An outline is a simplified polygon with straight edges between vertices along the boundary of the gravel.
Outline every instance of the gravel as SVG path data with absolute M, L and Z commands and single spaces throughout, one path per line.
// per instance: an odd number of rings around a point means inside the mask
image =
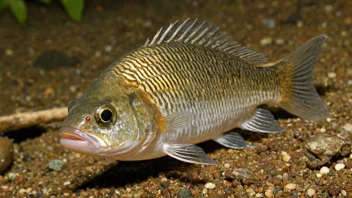
M 55 4 L 45 7 L 28 0 L 28 20 L 26 25 L 20 27 L 7 9 L 1 14 L 0 27 L 4 27 L 0 33 L 0 68 L 5 72 L 0 72 L 0 114 L 5 115 L 17 112 L 33 111 L 56 107 L 65 107 L 70 100 L 81 96 L 98 74 L 115 60 L 129 51 L 142 45 L 148 37 L 152 38 L 157 30 L 177 20 L 182 21 L 189 17 L 207 20 L 220 26 L 240 44 L 266 56 L 270 62 L 275 62 L 285 57 L 309 39 L 320 34 L 327 34 L 329 37 L 324 45 L 314 72 L 313 81 L 330 112 L 329 119 L 318 121 L 307 120 L 295 117 L 278 108 L 269 106 L 280 124 L 286 131 L 278 134 L 266 134 L 242 132 L 246 142 L 257 147 L 240 150 L 225 148 L 211 141 L 199 145 L 215 160 L 219 162 L 220 166 L 206 166 L 183 163 L 168 157 L 152 160 L 129 162 L 120 162 L 78 154 L 64 149 L 59 143 L 58 128 L 45 126 L 3 134 L 13 140 L 13 160 L 0 177 L 0 197 L 132 197 L 176 197 L 183 193 L 185 197 L 191 193 L 193 197 L 311 197 L 351 197 L 352 191 L 351 171 L 352 165 L 352 156 L 346 145 L 351 144 L 350 130 L 352 122 L 352 83 L 351 32 L 352 20 L 349 1 L 313 1 L 309 3 L 302 1 L 258 1 L 252 3 L 225 1 L 146 1 L 142 3 L 135 1 L 125 1 L 121 4 L 114 1 L 98 1 L 92 0 L 86 5 L 83 22 L 79 23 L 71 21 L 64 11 Z M 55 55 L 70 63 L 71 58 L 77 57 L 75 64 L 58 64 L 53 69 L 47 54 L 42 66 L 34 68 L 33 64 L 40 55 L 51 50 L 62 53 Z M 61 161 L 62 166 L 54 171 L 46 166 L 53 159 Z M 334 167 L 338 164 L 345 164 L 344 168 L 338 171 Z M 207 183 L 215 184 L 214 189 L 204 188 Z M 320 168 L 325 166 L 329 173 L 321 174 Z M 274 22 L 270 20 L 263 23 L 263 19 L 271 19 L 275 21 L 275 26 L 270 25 Z M 284 161 L 283 156 L 287 154 L 291 159 Z
M 47 163 L 47 167 L 52 170 L 59 171 L 61 171 L 64 165 L 64 162 L 63 161 L 59 159 L 54 159 L 56 160 L 52 160 Z

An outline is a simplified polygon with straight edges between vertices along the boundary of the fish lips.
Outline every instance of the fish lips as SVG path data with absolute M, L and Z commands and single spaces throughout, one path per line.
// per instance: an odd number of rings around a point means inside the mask
M 92 154 L 103 147 L 107 146 L 106 142 L 100 138 L 82 131 L 81 130 L 69 127 L 62 127 L 59 132 L 60 139 L 60 143 L 66 148 L 76 152 L 88 154 Z

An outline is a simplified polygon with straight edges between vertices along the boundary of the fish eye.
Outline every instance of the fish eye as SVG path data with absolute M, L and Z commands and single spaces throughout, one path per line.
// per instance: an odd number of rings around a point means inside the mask
M 112 106 L 111 108 L 110 105 L 102 105 L 97 109 L 95 117 L 96 122 L 102 126 L 104 126 L 106 127 L 111 125 L 114 121 L 115 116 L 115 112 Z
M 104 122 L 108 122 L 112 120 L 113 113 L 112 112 L 110 109 L 103 109 L 100 113 L 99 115 L 101 120 Z

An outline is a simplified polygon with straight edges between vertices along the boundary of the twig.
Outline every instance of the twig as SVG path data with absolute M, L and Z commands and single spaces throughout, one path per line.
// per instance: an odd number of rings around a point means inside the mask
M 28 127 L 34 126 L 39 124 L 52 122 L 55 121 L 60 121 L 64 119 L 67 114 L 67 109 L 66 107 L 64 108 L 57 108 L 46 110 L 34 112 L 19 113 L 17 114 L 5 116 L 0 117 L 0 133 L 6 132 Z

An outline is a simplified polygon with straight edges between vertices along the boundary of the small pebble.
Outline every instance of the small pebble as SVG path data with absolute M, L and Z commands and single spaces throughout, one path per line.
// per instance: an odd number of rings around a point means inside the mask
M 205 188 L 210 189 L 214 189 L 216 187 L 214 183 L 209 182 L 205 184 Z
M 341 170 L 345 168 L 345 165 L 341 163 L 339 163 L 335 165 L 335 170 L 337 171 Z
M 269 189 L 265 191 L 265 196 L 269 198 L 274 196 L 273 191 L 270 189 Z
M 352 132 L 352 124 L 348 123 L 343 126 L 343 127 L 346 131 L 351 132 Z
M 59 159 L 54 159 L 56 160 L 52 160 L 47 163 L 47 167 L 52 170 L 58 171 L 62 170 L 64 163 L 63 161 Z
M 104 51 L 107 53 L 111 52 L 113 48 L 111 45 L 107 45 L 106 47 L 105 45 Z
M 315 189 L 311 188 L 310 187 L 307 191 L 307 195 L 310 197 L 314 196 L 316 192 Z
M 20 174 L 11 172 L 8 174 L 8 178 L 11 180 L 13 180 L 19 176 L 19 175 Z
M 186 188 L 181 188 L 177 195 L 178 198 L 187 198 L 192 197 L 192 193 L 190 189 Z
M 207 194 L 208 191 L 205 187 L 202 191 L 203 194 Z
M 250 187 L 246 189 L 246 193 L 250 196 L 254 196 L 255 195 L 255 191 L 251 188 Z
M 347 196 L 347 192 L 345 190 L 341 190 L 341 195 L 343 196 Z
M 288 154 L 286 153 L 288 152 L 282 152 L 282 159 L 286 162 L 288 162 L 291 158 L 292 157 Z
M 282 181 L 284 182 L 288 181 L 289 176 L 288 173 L 284 173 L 282 177 Z
M 258 198 L 260 198 L 264 196 L 260 193 L 256 193 L 255 197 Z
M 14 53 L 12 49 L 6 49 L 5 51 L 5 55 L 8 56 L 12 56 Z
M 287 190 L 292 190 L 296 189 L 297 184 L 291 183 L 289 183 L 285 185 L 284 189 Z
M 331 5 L 326 5 L 325 8 L 326 13 L 327 12 L 331 12 L 333 10 L 333 6 Z
M 99 57 L 102 55 L 101 51 L 96 51 L 94 54 L 94 56 Z
M 26 162 L 31 162 L 32 161 L 32 157 L 27 153 L 23 156 L 23 161 Z
M 321 132 L 323 133 L 327 131 L 326 130 L 325 128 L 321 128 L 320 131 Z
M 272 44 L 272 38 L 270 37 L 265 37 L 261 39 L 260 43 L 262 46 L 266 46 Z
M 347 31 L 341 31 L 340 34 L 342 37 L 346 37 L 347 35 Z
M 12 162 L 13 160 L 13 141 L 6 137 L 0 137 L 0 174 L 4 173 L 8 168 Z
M 320 173 L 323 174 L 328 174 L 330 170 L 328 167 L 324 166 L 322 168 L 321 166 Z
M 278 45 L 283 45 L 284 43 L 284 39 L 280 38 L 279 38 L 275 40 L 275 43 Z
M 330 72 L 327 74 L 328 78 L 336 78 L 337 74 L 334 72 Z
M 276 25 L 276 21 L 274 19 L 270 18 L 266 19 L 264 19 L 262 20 L 263 24 L 269 26 L 267 27 L 274 28 Z
M 299 28 L 303 27 L 304 24 L 303 21 L 298 21 L 297 24 L 298 29 Z

